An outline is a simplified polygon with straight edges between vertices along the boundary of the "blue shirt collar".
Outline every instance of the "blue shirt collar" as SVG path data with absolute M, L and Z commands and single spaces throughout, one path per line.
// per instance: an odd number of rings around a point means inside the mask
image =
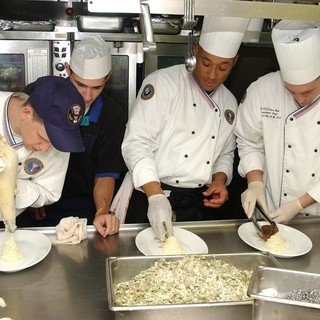
M 92 122 L 97 123 L 99 119 L 101 113 L 102 107 L 102 95 L 100 94 L 92 104 L 90 107 L 88 114 L 90 122 Z
M 87 115 L 89 117 L 89 121 L 92 122 L 97 123 L 99 119 L 101 113 L 102 107 L 102 95 L 100 94 L 92 104 L 90 107 L 89 111 Z M 70 81 L 70 77 L 69 77 L 66 79 Z

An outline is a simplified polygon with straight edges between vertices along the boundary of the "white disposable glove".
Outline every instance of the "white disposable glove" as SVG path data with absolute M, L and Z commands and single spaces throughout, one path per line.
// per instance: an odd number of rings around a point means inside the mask
M 256 202 L 258 202 L 263 209 L 267 212 L 268 212 L 266 203 L 265 192 L 265 188 L 263 182 L 259 181 L 253 181 L 248 184 L 248 188 L 241 194 L 241 198 L 242 206 L 248 218 L 250 219 L 253 213 L 255 208 Z
M 148 211 L 147 215 L 150 223 L 156 235 L 160 240 L 164 242 L 166 233 L 173 236 L 172 215 L 172 210 L 171 205 L 169 201 L 165 195 L 161 194 L 157 194 L 149 197 L 148 200 L 149 204 Z
M 297 215 L 303 208 L 300 203 L 299 199 L 295 199 L 286 203 L 270 214 L 270 218 L 276 222 L 277 223 L 286 223 Z

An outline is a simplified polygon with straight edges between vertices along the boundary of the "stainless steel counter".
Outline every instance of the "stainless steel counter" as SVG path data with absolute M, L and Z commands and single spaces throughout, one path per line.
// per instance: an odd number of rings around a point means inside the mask
M 88 226 L 88 238 L 77 245 L 53 245 L 49 255 L 42 261 L 33 267 L 14 273 L 0 273 L 0 296 L 7 302 L 7 307 L 0 309 L 0 318 L 9 317 L 15 320 L 44 319 L 51 320 L 63 319 L 110 320 L 116 318 L 114 312 L 108 310 L 106 288 L 105 261 L 108 256 L 125 256 L 142 255 L 138 250 L 135 244 L 135 235 L 149 225 L 138 224 L 140 225 L 122 225 L 119 234 L 104 239 L 96 233 L 93 226 Z M 237 230 L 239 226 L 248 220 L 226 220 L 195 223 L 176 223 L 175 225 L 189 230 L 197 234 L 208 244 L 209 254 L 249 252 L 255 252 L 256 250 L 247 245 L 238 237 Z M 310 252 L 303 256 L 299 257 L 278 260 L 285 268 L 310 272 L 320 273 L 320 218 L 305 218 L 294 221 L 289 225 L 307 234 L 313 243 L 313 247 Z M 55 239 L 55 228 L 29 228 L 46 234 L 50 240 Z

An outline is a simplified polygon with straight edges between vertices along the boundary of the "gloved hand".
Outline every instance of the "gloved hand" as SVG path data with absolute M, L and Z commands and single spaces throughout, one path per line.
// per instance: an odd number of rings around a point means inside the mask
M 295 199 L 286 203 L 270 214 L 270 218 L 277 223 L 286 223 L 297 215 L 303 208 L 300 203 L 299 199 Z
M 255 208 L 256 202 L 258 202 L 263 209 L 267 212 L 268 212 L 266 203 L 265 194 L 265 188 L 263 182 L 259 181 L 253 181 L 248 184 L 248 188 L 241 194 L 241 198 L 242 206 L 248 218 L 251 218 Z
M 172 210 L 171 205 L 169 201 L 165 195 L 161 194 L 157 194 L 149 197 L 148 200 L 149 204 L 148 211 L 147 215 L 150 223 L 156 235 L 160 240 L 164 242 L 166 233 L 173 236 L 173 228 L 171 218 L 172 220 Z

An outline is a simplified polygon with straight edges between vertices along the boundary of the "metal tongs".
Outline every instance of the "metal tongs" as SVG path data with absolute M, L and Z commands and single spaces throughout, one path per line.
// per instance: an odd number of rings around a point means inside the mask
M 257 201 L 255 206 L 256 210 L 254 210 L 254 212 L 252 216 L 252 220 L 257 229 L 261 232 L 264 233 L 264 231 L 262 227 L 258 222 L 257 219 L 259 214 L 265 221 L 266 221 L 270 223 L 270 224 L 274 229 L 278 231 L 278 228 L 276 224 L 269 216 L 261 206 Z

